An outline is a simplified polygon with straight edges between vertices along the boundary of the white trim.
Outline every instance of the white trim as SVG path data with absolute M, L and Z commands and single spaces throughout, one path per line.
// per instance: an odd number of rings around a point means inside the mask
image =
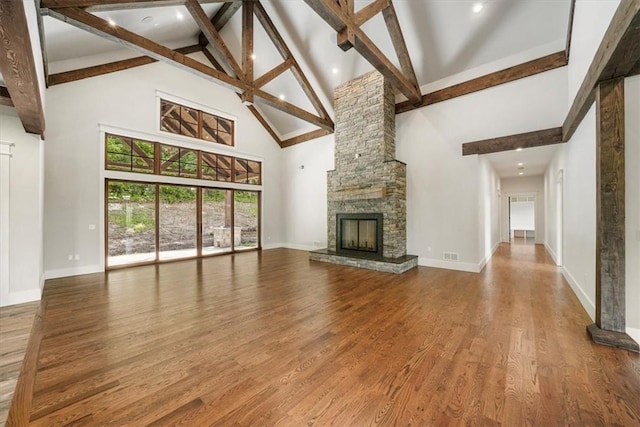
M 478 272 L 481 272 L 492 257 L 498 248 L 501 242 L 497 242 L 492 249 L 490 254 L 483 259 L 478 265 Z
M 168 101 L 177 103 L 187 107 L 189 107 L 230 120 L 236 121 L 238 120 L 237 116 L 231 114 L 203 104 L 196 102 L 165 92 L 161 90 L 156 90 L 156 97 L 158 101 L 158 108 L 156 111 L 160 112 L 160 105 L 159 101 L 162 98 Z M 159 118 L 159 114 L 156 116 Z
M 251 154 L 228 149 L 233 147 L 200 140 L 163 132 L 152 133 L 136 130 L 115 126 L 103 123 L 99 123 L 98 128 L 101 133 L 110 133 L 127 137 L 151 140 L 150 142 L 156 142 L 168 144 L 173 144 L 181 147 L 204 151 L 209 153 L 227 155 L 244 159 L 264 162 L 265 158 Z M 104 137 L 102 137 L 102 148 L 104 152 Z M 104 169 L 104 161 L 100 166 Z
M 312 251 L 317 250 L 322 248 L 319 247 L 313 247 L 315 246 L 287 243 L 286 243 L 281 246 L 284 248 L 297 250 L 308 251 Z
M 562 267 L 562 273 L 567 282 L 568 282 L 574 293 L 578 298 L 583 307 L 592 320 L 595 321 L 595 305 L 579 284 L 577 281 L 565 267 Z
M 640 343 L 640 329 L 633 328 L 627 327 L 626 329 L 626 333 L 638 343 Z
M 461 271 L 467 272 L 478 273 L 481 271 L 480 267 L 480 263 L 476 264 L 472 263 L 460 262 L 446 261 L 437 259 L 433 259 L 420 257 L 418 260 L 418 265 L 421 266 L 431 267 L 445 269 Z
M 267 250 L 283 248 L 285 247 L 285 244 L 279 243 L 270 243 L 272 244 L 264 245 L 262 246 L 262 250 Z
M 558 265 L 557 256 L 556 254 L 548 244 L 549 243 L 545 242 L 544 245 L 545 248 L 549 254 L 552 258 L 554 262 L 557 266 L 561 266 L 560 265 L 559 263 Z
M 67 277 L 82 275 L 87 274 L 100 273 L 104 272 L 104 268 L 100 265 L 88 265 L 90 266 L 85 266 L 66 268 L 61 269 L 49 270 L 45 271 L 44 276 L 45 280 Z
M 37 301 L 41 299 L 41 289 L 33 289 L 31 290 L 22 291 L 16 292 L 10 292 L 7 299 L 0 301 L 0 307 L 8 306 L 30 302 Z

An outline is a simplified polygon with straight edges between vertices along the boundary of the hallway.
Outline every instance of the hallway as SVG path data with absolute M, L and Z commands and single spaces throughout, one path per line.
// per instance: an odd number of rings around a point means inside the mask
M 31 419 L 31 425 L 151 425 L 326 425 L 630 425 L 640 425 L 640 355 L 592 344 L 585 329 L 591 321 L 542 246 L 502 244 L 484 271 L 479 274 L 420 267 L 401 276 L 308 261 L 308 252 L 280 249 L 151 266 L 48 281 L 45 287 L 41 327 L 31 333 L 42 337 L 39 350 L 22 381 L 34 380 L 33 396 L 23 393 L 12 409 L 14 419 Z

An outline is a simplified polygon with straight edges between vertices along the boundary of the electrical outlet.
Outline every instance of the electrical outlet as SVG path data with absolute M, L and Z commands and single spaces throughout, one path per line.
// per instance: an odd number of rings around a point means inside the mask
M 68 261 L 72 261 L 73 260 L 73 256 L 74 255 L 70 254 L 68 256 Z
M 320 241 L 314 240 L 313 242 L 313 246 L 315 247 L 319 247 L 320 245 Z
M 89 224 L 88 227 L 89 230 L 94 230 L 96 229 L 96 225 L 94 224 Z
M 74 256 L 74 260 L 78 261 L 79 259 L 80 261 L 80 256 L 79 254 L 75 254 Z

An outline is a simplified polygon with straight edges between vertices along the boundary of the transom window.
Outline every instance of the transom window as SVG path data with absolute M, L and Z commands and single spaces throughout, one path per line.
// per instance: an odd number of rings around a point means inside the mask
M 225 182 L 232 182 L 246 184 L 261 185 L 261 162 L 188 148 L 116 135 L 107 134 L 105 148 L 106 160 L 105 169 L 110 170 L 161 175 Z
M 190 137 L 221 144 L 229 146 L 234 146 L 234 121 L 190 107 L 184 106 L 161 98 L 160 117 L 160 130 L 167 132 Z

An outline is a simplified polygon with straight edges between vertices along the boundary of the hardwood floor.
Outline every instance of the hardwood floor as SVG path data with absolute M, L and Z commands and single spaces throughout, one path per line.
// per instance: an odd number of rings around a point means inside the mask
M 9 425 L 55 426 L 60 425 L 248 425 L 317 426 L 406 425 L 640 425 L 640 355 L 590 343 L 585 328 L 591 321 L 543 248 L 535 245 L 502 245 L 481 275 L 420 267 L 401 276 L 309 261 L 307 252 L 282 249 L 113 271 L 108 273 L 47 281 L 34 343 L 30 369 L 21 377 L 20 395 L 11 408 Z
M 0 310 L 0 425 L 4 425 L 7 416 L 27 345 L 31 328 L 35 314 L 40 303 L 38 302 L 32 302 L 30 303 L 1 307 Z

